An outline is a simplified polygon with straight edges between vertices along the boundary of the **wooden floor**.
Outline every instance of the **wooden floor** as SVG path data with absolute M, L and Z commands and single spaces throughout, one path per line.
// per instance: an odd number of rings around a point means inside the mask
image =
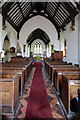
M 66 120 L 64 113 L 61 107 L 57 97 L 54 91 L 50 81 L 46 72 L 43 66 L 42 70 L 43 72 L 43 76 L 45 83 L 45 85 L 49 100 L 52 111 L 53 118 L 55 118 L 55 120 L 59 119 L 64 120 Z M 32 81 L 33 76 L 35 69 L 35 67 L 34 67 L 31 72 L 29 77 L 25 86 L 25 89 L 23 94 L 22 97 L 21 96 L 19 103 L 18 101 L 17 109 L 15 114 L 15 118 L 20 118 L 18 119 L 23 118 L 25 117 L 25 115 L 27 109 L 28 99 L 30 92 Z

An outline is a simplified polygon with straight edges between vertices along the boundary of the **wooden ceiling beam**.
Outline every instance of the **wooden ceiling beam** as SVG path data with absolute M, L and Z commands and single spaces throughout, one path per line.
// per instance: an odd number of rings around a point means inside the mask
M 27 39 L 27 43 L 29 43 L 30 44 L 33 40 L 33 38 L 32 35 L 30 39 Z
M 9 16 L 8 15 L 8 19 L 7 20 L 18 33 L 18 28 L 14 22 L 13 22 Z
M 11 16 L 10 17 L 14 16 L 17 11 L 19 8 L 18 7 L 14 8 L 10 13 L 7 14 Z
M 77 8 L 80 12 L 80 1 L 78 2 L 76 2 Z
M 28 15 L 26 14 L 30 12 L 28 11 L 31 11 L 31 8 L 28 8 L 24 10 L 24 15 Z
M 64 16 L 63 14 L 59 14 L 62 12 L 58 12 L 56 15 L 57 17 L 58 15 L 60 19 L 64 19 L 68 16 Z
M 20 30 L 24 23 L 29 19 L 31 18 L 29 16 L 32 12 L 32 10 L 28 11 L 30 12 L 25 16 L 25 20 L 24 18 L 19 27 L 19 31 Z
M 53 24 L 55 27 L 58 33 L 60 31 L 59 29 L 64 27 L 66 23 L 67 25 L 68 23 L 70 20 L 74 20 L 73 19 L 77 13 L 77 11 L 73 5 L 72 3 L 68 2 L 63 2 L 59 3 L 61 2 L 56 3 L 50 2 L 45 2 L 44 4 L 42 3 L 35 3 L 33 6 L 32 2 L 28 3 L 23 2 L 25 3 L 23 4 L 22 4 L 18 2 L 6 2 L 2 7 L 2 11 L 3 19 L 3 21 L 4 19 L 3 24 L 5 24 L 5 21 L 8 17 L 8 21 L 9 20 L 12 25 L 12 26 L 16 26 L 15 27 L 19 32 L 21 28 L 24 23 L 29 19 L 34 16 L 39 15 L 43 16 L 50 20 Z M 20 18 L 20 16 L 18 21 L 17 19 L 16 21 L 17 17 L 18 19 L 17 14 L 22 16 L 21 19 L 21 20 L 20 19 Z M 41 10 L 44 10 L 45 12 L 48 16 L 47 16 L 43 13 L 41 13 Z M 16 12 L 16 11 L 18 11 L 13 9 L 17 9 L 18 7 L 19 11 L 16 15 Z M 33 13 L 34 8 L 36 11 L 37 9 L 37 13 Z M 20 21 L 18 29 L 17 26 L 18 22 L 20 20 Z M 9 12 L 12 7 L 12 11 L 9 13 L 7 12 Z M 67 22 L 67 18 L 69 18 L 69 21 L 68 21 Z M 55 16 L 58 18 L 57 20 L 55 17 Z M 41 6 L 41 8 L 37 8 L 39 7 Z M 30 16 L 28 15 L 33 14 Z M 62 7 L 60 5 L 61 3 Z M 10 21 L 9 18 L 11 19 Z M 19 13 L 21 14 L 18 14 Z
M 7 14 L 10 9 L 10 7 L 15 3 L 11 2 L 8 2 L 10 3 L 4 2 L 6 3 L 2 6 L 2 10 L 1 13 L 3 17 L 2 23 L 4 27 L 5 26 L 5 22 L 7 18 Z M 7 4 L 7 5 L 6 6 L 6 4 Z
M 33 6 L 31 1 L 31 10 L 33 10 Z
M 59 14 L 63 17 L 69 16 L 68 15 L 67 11 L 65 11 L 61 6 L 59 10 L 61 14 Z
M 49 19 L 53 24 L 55 27 L 58 33 L 58 31 L 59 30 L 57 24 L 52 18 L 50 14 L 47 10 L 47 8 L 46 10 L 43 6 L 44 11 L 48 14 L 49 18 Z
M 54 12 L 53 18 L 54 20 L 54 16 L 55 16 L 57 12 L 59 7 L 60 7 L 60 1 L 59 3 L 58 1 L 57 6 L 55 10 L 55 14 Z
M 72 8 L 68 2 L 63 2 L 64 6 L 64 7 L 70 14 L 70 19 L 73 20 L 73 19 L 77 13 L 75 9 Z
M 60 26 L 61 22 L 60 20 L 55 18 L 54 20 L 56 21 L 59 26 Z
M 46 43 L 49 43 L 51 41 L 47 39 L 45 35 L 41 37 L 45 38 L 44 39 Z
M 13 2 L 9 2 L 5 7 L 6 2 L 2 7 L 2 15 L 6 20 L 7 18 L 7 14 L 10 9 L 10 7 L 15 3 Z
M 17 2 L 18 6 L 23 17 L 23 20 L 25 18 L 22 10 L 20 6 L 20 4 L 21 3 Z
M 49 10 L 52 14 L 54 10 L 53 7 L 48 4 L 48 6 L 46 10 Z
M 23 14 L 19 13 L 18 16 L 14 16 L 12 20 L 16 21 L 16 19 L 19 19 L 22 15 Z M 20 14 L 21 16 L 19 16 Z M 11 18 L 12 18 L 12 17 L 11 16 Z
M 60 27 L 60 29 L 64 29 L 64 28 L 66 25 L 67 24 L 70 22 L 70 16 L 68 16 L 64 21 Z
M 45 2 L 45 9 L 46 9 L 48 2 Z

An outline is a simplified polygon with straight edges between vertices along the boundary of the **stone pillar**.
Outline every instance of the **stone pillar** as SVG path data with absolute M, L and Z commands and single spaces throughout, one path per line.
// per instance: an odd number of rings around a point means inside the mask
M 49 50 L 49 43 L 47 46 L 47 56 L 48 58 Z
M 26 45 L 24 43 L 23 48 L 23 49 L 24 57 L 25 57 Z
M 31 56 L 30 55 L 30 45 L 28 43 L 28 56 L 27 57 Z
M 26 43 L 25 52 L 25 57 L 29 56 L 28 55 L 28 45 Z

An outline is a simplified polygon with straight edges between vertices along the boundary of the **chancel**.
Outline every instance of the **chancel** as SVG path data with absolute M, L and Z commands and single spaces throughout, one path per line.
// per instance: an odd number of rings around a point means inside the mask
M 15 1 L 9 0 L 1 0 L 0 5 L 0 31 L 1 35 L 0 38 L 0 117 L 2 120 L 7 119 L 11 120 L 13 119 L 17 120 L 18 119 L 22 119 L 26 120 L 31 119 L 37 119 L 66 120 L 80 120 L 80 2 L 76 0 L 60 1 L 59 0 L 55 1 L 55 0 L 51 1 L 47 0 L 35 1 L 29 0 L 25 1 L 19 0 Z

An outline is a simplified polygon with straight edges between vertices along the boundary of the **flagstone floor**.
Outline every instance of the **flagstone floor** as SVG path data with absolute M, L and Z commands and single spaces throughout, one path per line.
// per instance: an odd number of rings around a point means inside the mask
M 50 81 L 46 72 L 44 68 L 45 67 L 42 68 L 44 81 L 45 83 L 45 87 L 48 95 L 49 101 L 52 111 L 52 113 L 54 120 L 66 120 L 65 115 L 64 117 L 64 113 L 61 107 L 57 97 L 54 91 Z M 30 92 L 32 81 L 33 76 L 34 74 L 35 68 L 34 66 L 30 74 L 26 83 L 25 88 L 23 94 L 18 103 L 18 106 L 15 114 L 15 118 L 20 119 L 21 117 L 21 119 L 25 117 L 25 114 L 27 109 L 28 99 Z

